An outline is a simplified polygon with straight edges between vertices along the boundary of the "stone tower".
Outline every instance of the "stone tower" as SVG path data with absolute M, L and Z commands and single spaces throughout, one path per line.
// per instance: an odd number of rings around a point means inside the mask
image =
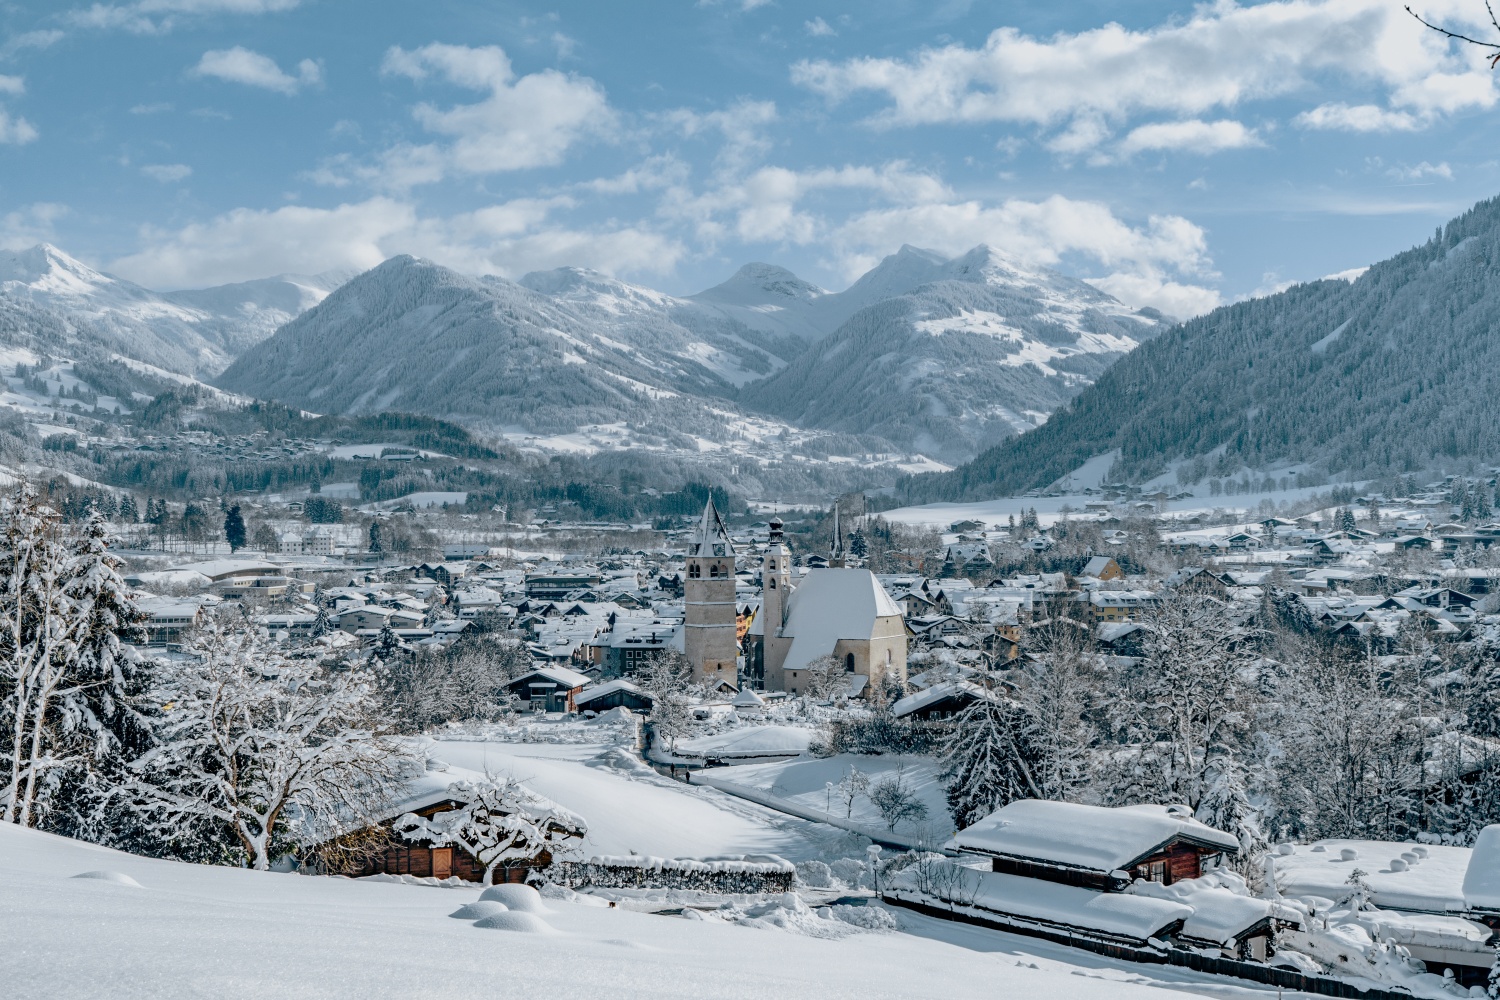
M 762 563 L 762 594 L 761 623 L 763 662 L 768 690 L 780 690 L 779 669 L 790 641 L 782 637 L 781 630 L 785 622 L 792 588 L 791 577 L 792 556 L 783 536 L 783 525 L 779 518 L 772 518 L 767 548 Z M 777 674 L 776 686 L 772 687 L 770 679 L 774 667 Z
M 684 587 L 685 607 L 684 653 L 694 667 L 694 680 L 715 686 L 722 681 L 737 685 L 737 662 L 738 652 L 735 591 L 735 551 L 721 517 L 710 496 L 700 522 L 688 538 Z

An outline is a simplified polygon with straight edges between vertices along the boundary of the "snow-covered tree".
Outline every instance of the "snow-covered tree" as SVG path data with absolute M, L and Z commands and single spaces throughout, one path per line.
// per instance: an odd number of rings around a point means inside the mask
M 181 830 L 206 829 L 233 840 L 250 866 L 264 871 L 286 839 L 296 837 L 289 824 L 294 811 L 305 834 L 362 815 L 371 803 L 390 800 L 411 755 L 406 745 L 373 729 L 368 720 L 369 678 L 360 670 L 328 672 L 309 659 L 286 659 L 254 629 L 213 620 L 188 643 L 189 657 L 163 667 L 155 693 L 163 709 L 156 728 L 157 745 L 131 765 L 132 780 L 121 791 L 135 812 L 162 838 L 171 839 Z
M 1042 797 L 1034 775 L 1035 755 L 1029 746 L 1020 713 L 993 691 L 986 690 L 985 695 L 972 702 L 956 718 L 942 754 L 946 764 L 944 774 L 947 801 L 955 823 L 961 828 L 966 827 L 1013 800 Z
M 652 709 L 649 717 L 652 733 L 670 748 L 689 730 L 693 688 L 692 679 L 692 664 L 683 654 L 672 650 L 663 650 L 644 660 L 635 675 L 634 680 L 645 691 L 652 696 Z
M 101 514 L 92 514 L 76 544 L 69 545 L 56 512 L 42 503 L 34 487 L 24 482 L 0 504 L 0 753 L 4 754 L 5 772 L 0 778 L 0 820 L 33 826 L 64 779 L 121 749 L 136 725 L 129 704 L 135 667 L 120 655 L 118 633 L 134 624 L 136 615 L 117 572 L 118 561 L 108 554 L 107 528 Z
M 904 821 L 918 822 L 927 817 L 927 809 L 906 784 L 903 772 L 898 768 L 897 772 L 872 784 L 867 793 L 870 800 L 880 813 L 889 830 L 893 832 L 898 824 Z
M 456 782 L 448 790 L 461 806 L 425 817 L 409 813 L 397 819 L 395 830 L 408 840 L 460 847 L 485 866 L 484 885 L 492 884 L 495 871 L 509 862 L 533 862 L 545 851 L 554 858 L 576 851 L 588 829 L 581 818 L 535 795 L 511 778 L 491 779 L 485 782 Z

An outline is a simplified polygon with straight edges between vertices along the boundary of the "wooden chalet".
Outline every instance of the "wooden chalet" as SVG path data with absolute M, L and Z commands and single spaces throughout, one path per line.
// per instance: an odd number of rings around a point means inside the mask
M 1044 800 L 1021 800 L 1007 805 L 955 835 L 950 847 L 991 857 L 992 871 L 1102 891 L 1118 891 L 1137 878 L 1166 885 L 1197 877 L 1239 852 L 1239 842 L 1231 835 L 1194 820 L 1186 807 L 1149 805 L 1110 808 Z
M 484 782 L 486 775 L 441 764 L 439 769 L 426 771 L 408 785 L 404 797 L 379 811 L 380 818 L 371 825 L 332 840 L 313 853 L 324 860 L 317 866 L 327 873 L 357 878 L 383 874 L 441 879 L 453 877 L 482 884 L 486 866 L 461 847 L 409 838 L 395 830 L 396 821 L 408 813 L 427 818 L 463 805 L 450 788 L 458 781 Z M 554 855 L 544 847 L 535 857 L 506 863 L 496 869 L 492 882 L 526 882 L 532 873 L 550 867 Z M 587 828 L 583 820 L 533 793 L 534 801 L 552 817 L 550 827 L 554 835 L 581 841 Z M 428 762 L 429 769 L 439 762 Z

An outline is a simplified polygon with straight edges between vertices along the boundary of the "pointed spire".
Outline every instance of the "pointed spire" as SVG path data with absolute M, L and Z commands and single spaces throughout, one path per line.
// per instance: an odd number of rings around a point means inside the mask
M 734 555 L 734 549 L 725 525 L 710 495 L 703 512 L 700 522 L 688 539 L 688 556 Z
M 843 568 L 845 564 L 844 544 L 840 520 L 840 510 L 838 501 L 835 501 L 833 512 L 834 516 L 833 537 L 830 549 L 829 568 Z

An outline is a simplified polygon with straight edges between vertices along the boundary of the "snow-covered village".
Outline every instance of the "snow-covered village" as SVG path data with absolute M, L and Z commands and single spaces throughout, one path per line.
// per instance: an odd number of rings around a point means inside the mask
M 1500 169 L 1484 121 L 1500 122 L 1500 21 L 1486 0 L 1130 0 L 1112 5 L 711 0 L 665 4 L 301 0 L 14 0 L 0 5 L 0 1000 L 644 998 L 1500 999 L 1500 233 Z

